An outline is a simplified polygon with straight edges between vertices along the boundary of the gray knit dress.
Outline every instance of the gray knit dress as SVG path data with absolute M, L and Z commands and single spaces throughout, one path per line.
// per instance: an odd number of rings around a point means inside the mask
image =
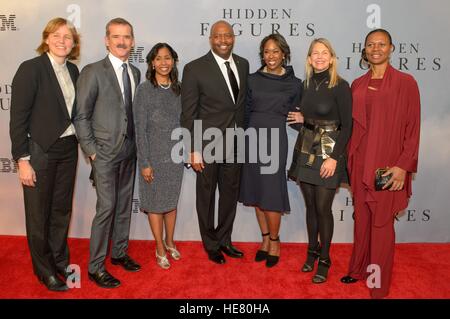
M 180 126 L 181 103 L 180 96 L 176 96 L 171 88 L 167 89 L 155 86 L 148 80 L 138 86 L 133 103 L 133 116 L 135 124 L 138 166 L 140 207 L 144 213 L 164 213 L 176 209 L 180 192 L 183 174 L 183 163 L 177 164 L 172 161 L 171 156 L 172 147 L 179 141 L 171 141 L 171 134 L 174 129 Z M 148 184 L 141 175 L 141 168 L 152 167 L 154 172 L 154 180 Z

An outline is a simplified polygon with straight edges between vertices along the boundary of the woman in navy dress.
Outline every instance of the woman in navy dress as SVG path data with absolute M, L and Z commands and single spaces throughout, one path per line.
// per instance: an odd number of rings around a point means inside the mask
M 301 80 L 295 77 L 293 68 L 287 65 L 290 60 L 290 49 L 284 37 L 279 34 L 271 34 L 262 40 L 260 47 L 261 68 L 249 76 L 246 115 L 247 128 L 246 132 L 248 136 L 255 136 L 257 140 L 250 138 L 246 144 L 246 161 L 242 168 L 240 196 L 239 201 L 246 205 L 255 207 L 256 215 L 263 237 L 263 241 L 254 261 L 266 261 L 266 267 L 272 267 L 278 263 L 280 253 L 279 232 L 282 214 L 289 213 L 290 209 L 287 187 L 286 164 L 288 145 L 286 126 L 286 121 L 289 111 L 295 111 L 299 103 L 302 91 Z M 262 155 L 267 154 L 266 158 Z

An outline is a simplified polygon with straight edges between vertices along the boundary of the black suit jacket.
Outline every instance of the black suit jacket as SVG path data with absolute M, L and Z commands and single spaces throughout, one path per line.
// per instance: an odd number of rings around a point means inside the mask
M 231 95 L 223 75 L 211 51 L 209 51 L 206 55 L 187 64 L 184 68 L 182 81 L 181 96 L 182 103 L 181 126 L 188 129 L 191 133 L 193 139 L 194 120 L 202 120 L 202 130 L 204 131 L 212 126 L 218 128 L 223 132 L 227 128 L 240 127 L 244 127 L 245 100 L 247 89 L 247 79 L 249 71 L 249 64 L 247 60 L 237 55 L 233 54 L 233 58 L 239 74 L 240 89 L 238 98 L 236 103 L 234 103 Z
M 48 150 L 64 132 L 71 123 L 71 117 L 68 113 L 63 94 L 47 53 L 45 53 L 40 56 L 26 61 L 21 64 L 13 79 L 10 115 L 10 135 L 12 147 L 12 155 L 15 160 L 25 156 L 30 155 L 30 144 L 29 137 L 40 146 L 43 151 L 47 152 Z M 67 65 L 74 87 L 79 73 L 77 66 L 67 61 Z

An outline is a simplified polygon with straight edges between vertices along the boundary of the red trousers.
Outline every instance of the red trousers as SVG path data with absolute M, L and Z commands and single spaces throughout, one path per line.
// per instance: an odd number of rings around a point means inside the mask
M 394 219 L 378 226 L 375 222 L 376 215 L 386 213 L 383 209 L 383 205 L 374 201 L 367 201 L 368 196 L 368 191 L 362 181 L 362 170 L 356 169 L 354 173 L 358 174 L 360 178 L 356 178 L 356 185 L 352 185 L 354 200 L 355 217 L 354 218 L 354 244 L 349 269 L 349 275 L 354 278 L 361 280 L 367 280 L 367 284 L 370 290 L 372 298 L 383 298 L 388 294 L 390 286 L 392 273 L 395 243 Z

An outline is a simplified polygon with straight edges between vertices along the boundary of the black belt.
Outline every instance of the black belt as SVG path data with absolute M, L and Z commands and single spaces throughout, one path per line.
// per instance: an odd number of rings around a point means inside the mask
M 335 120 L 315 120 L 307 119 L 303 124 L 304 127 L 310 130 L 316 130 L 320 128 L 321 129 L 325 131 L 335 131 L 340 129 L 339 121 Z

